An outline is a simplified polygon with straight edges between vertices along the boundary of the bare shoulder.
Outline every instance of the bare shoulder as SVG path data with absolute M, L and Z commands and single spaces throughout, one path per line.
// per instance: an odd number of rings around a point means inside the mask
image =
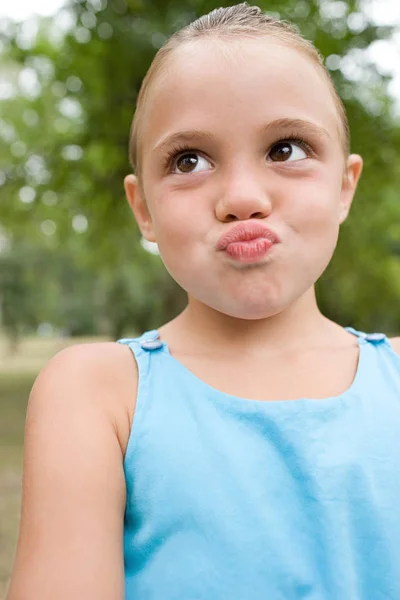
M 400 355 L 400 337 L 396 337 L 390 339 L 391 344 L 394 351 Z
M 36 405 L 47 402 L 51 396 L 52 402 L 60 402 L 67 401 L 71 408 L 73 403 L 78 402 L 81 409 L 87 404 L 91 404 L 91 409 L 103 411 L 104 415 L 110 420 L 117 434 L 123 453 L 125 452 L 135 407 L 138 376 L 137 366 L 131 351 L 127 346 L 114 342 L 99 342 L 93 343 L 78 344 L 65 348 L 52 357 L 39 374 L 32 389 L 28 405 L 28 413 L 34 403 L 39 412 L 42 408 Z
M 67 376 L 72 374 L 85 377 L 94 384 L 99 384 L 110 383 L 117 384 L 122 377 L 127 376 L 137 375 L 136 363 L 132 358 L 132 352 L 127 346 L 114 342 L 99 342 L 95 343 L 89 343 L 72 345 L 62 350 L 52 357 L 40 373 L 37 379 L 41 381 L 45 378 L 51 379 L 52 377 Z

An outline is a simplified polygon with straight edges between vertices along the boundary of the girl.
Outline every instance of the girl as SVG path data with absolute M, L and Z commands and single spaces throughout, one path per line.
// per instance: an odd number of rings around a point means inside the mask
M 127 198 L 144 238 L 157 243 L 166 268 L 188 294 L 187 308 L 170 322 L 133 340 L 74 346 L 56 355 L 40 373 L 30 396 L 27 418 L 21 529 L 9 600 L 295 600 L 379 600 L 400 598 L 400 444 L 400 340 L 345 329 L 320 314 L 313 286 L 328 264 L 337 242 L 340 225 L 347 217 L 362 167 L 362 157 L 350 153 L 346 113 L 316 50 L 287 24 L 276 21 L 246 3 L 214 11 L 176 33 L 158 53 L 142 85 L 132 130 L 130 150 L 135 173 L 124 180 Z

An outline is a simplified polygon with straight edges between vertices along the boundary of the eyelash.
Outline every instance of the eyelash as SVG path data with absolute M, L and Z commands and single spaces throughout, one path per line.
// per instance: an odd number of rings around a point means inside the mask
M 165 168 L 170 172 L 172 172 L 175 165 L 180 156 L 187 153 L 191 153 L 202 154 L 201 151 L 195 149 L 187 144 L 181 144 L 171 149 L 168 153 L 165 160 Z M 296 134 L 280 139 L 279 139 L 270 145 L 268 152 L 270 152 L 273 147 L 281 143 L 292 143 L 300 146 L 309 156 L 313 156 L 315 154 L 313 149 L 309 143 L 302 137 Z

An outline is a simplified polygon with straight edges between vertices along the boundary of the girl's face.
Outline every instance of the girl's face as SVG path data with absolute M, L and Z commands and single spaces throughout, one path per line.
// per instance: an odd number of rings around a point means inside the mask
M 128 199 L 144 237 L 157 242 L 163 262 L 173 278 L 194 298 L 219 312 L 239 318 L 258 319 L 277 314 L 293 303 L 311 287 L 328 265 L 337 242 L 340 223 L 346 218 L 362 166 L 361 157 L 351 156 L 345 166 L 339 133 L 340 123 L 332 95 L 322 74 L 312 61 L 296 50 L 265 39 L 251 39 L 235 43 L 204 39 L 179 47 L 168 60 L 167 69 L 152 85 L 143 114 L 141 149 L 141 190 L 132 174 L 125 182 Z M 257 258 L 244 258 L 219 248 L 219 238 L 240 223 L 248 223 L 262 224 L 273 232 L 276 241 L 268 251 Z

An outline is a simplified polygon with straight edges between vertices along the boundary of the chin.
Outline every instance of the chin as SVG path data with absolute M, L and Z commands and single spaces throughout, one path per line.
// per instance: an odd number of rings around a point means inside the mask
M 285 289 L 281 282 L 264 279 L 260 281 L 259 276 L 255 279 L 247 278 L 247 282 L 244 278 L 238 286 L 237 279 L 229 282 L 213 281 L 206 282 L 199 277 L 195 285 L 183 287 L 187 291 L 188 295 L 204 305 L 218 312 L 238 319 L 253 320 L 267 319 L 285 310 L 290 303 L 294 301 L 294 290 Z
M 244 299 L 241 301 L 237 297 L 234 302 L 208 304 L 213 308 L 219 312 L 238 319 L 249 320 L 259 320 L 266 319 L 282 312 L 286 307 L 282 300 L 278 301 L 267 300 L 263 299 L 261 302 L 258 297 L 257 301 L 249 301 L 249 299 Z
M 261 307 L 257 309 L 253 307 L 251 308 L 241 306 L 236 309 L 237 310 L 223 311 L 226 315 L 239 319 L 244 320 L 263 320 L 273 316 L 277 314 L 282 311 L 279 309 L 266 309 L 265 307 Z

